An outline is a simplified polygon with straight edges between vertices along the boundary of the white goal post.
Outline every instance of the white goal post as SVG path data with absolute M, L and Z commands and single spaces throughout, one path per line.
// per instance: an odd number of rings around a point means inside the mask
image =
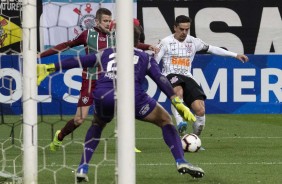
M 135 163 L 135 154 L 134 150 L 135 144 L 135 123 L 134 100 L 134 66 L 132 61 L 133 55 L 133 0 L 116 0 L 117 40 L 116 39 L 117 47 L 118 74 L 117 85 L 117 106 L 118 142 L 118 155 L 117 159 L 118 167 L 118 183 L 136 184 Z M 36 83 L 37 75 L 36 67 L 37 61 L 37 36 L 36 13 L 37 5 L 36 0 L 23 0 L 22 18 L 23 48 L 23 96 L 22 100 L 23 104 L 23 156 L 23 179 L 24 183 L 34 184 L 38 184 L 38 165 L 37 120 L 37 87 Z
M 118 143 L 118 184 L 136 184 L 135 163 L 135 154 L 134 150 L 135 144 L 135 128 L 134 95 L 134 75 L 133 54 L 133 0 L 116 0 L 117 18 L 117 41 L 116 39 L 117 47 L 117 100 L 117 127 L 118 137 L 117 135 Z
M 36 0 L 23 0 L 22 5 L 22 27 L 23 49 L 23 95 L 22 99 L 23 107 L 23 173 L 24 183 L 29 184 L 38 184 L 38 179 L 37 177 L 38 173 L 38 158 L 37 127 L 37 84 L 36 86 L 37 74 L 36 68 L 37 60 L 37 33 L 36 16 L 37 6 Z
M 136 169 L 135 158 L 135 123 L 134 100 L 134 65 L 132 61 L 133 55 L 133 0 L 116 0 L 116 10 L 117 32 L 116 42 L 117 44 L 117 59 L 118 63 L 117 80 L 117 130 L 118 134 L 117 139 L 118 146 L 117 161 L 117 165 L 118 183 L 136 184 L 136 180 L 135 167 Z M 36 83 L 37 77 L 36 65 L 37 63 L 37 38 L 37 24 L 36 20 L 37 4 L 37 0 L 23 0 L 22 5 L 22 33 L 23 45 L 22 49 L 23 63 L 23 95 L 22 99 L 23 107 L 23 182 L 30 184 L 38 184 L 38 146 L 37 123 L 37 95 L 38 91 Z

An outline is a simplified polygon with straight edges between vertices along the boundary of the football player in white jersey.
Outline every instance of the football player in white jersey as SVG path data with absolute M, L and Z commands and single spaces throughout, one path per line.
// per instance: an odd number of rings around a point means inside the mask
M 176 17 L 174 25 L 174 34 L 168 36 L 161 40 L 158 46 L 160 50 L 155 56 L 156 61 L 159 62 L 162 60 L 162 72 L 169 80 L 173 86 L 176 94 L 181 97 L 189 108 L 192 109 L 196 117 L 196 121 L 193 125 L 193 133 L 199 136 L 201 133 L 205 125 L 205 107 L 204 100 L 207 98 L 202 89 L 196 82 L 193 78 L 191 73 L 191 69 L 194 57 L 197 51 L 206 51 L 209 53 L 222 56 L 228 56 L 233 57 L 239 60 L 244 63 L 248 61 L 248 57 L 243 54 L 239 54 L 219 48 L 220 47 L 210 45 L 204 42 L 200 39 L 189 35 L 188 34 L 191 24 L 191 19 L 185 15 L 181 15 Z M 187 123 L 182 120 L 181 116 L 177 112 L 173 106 L 172 108 L 172 112 L 175 117 L 177 124 L 178 130 L 180 134 L 185 134 L 187 127 Z

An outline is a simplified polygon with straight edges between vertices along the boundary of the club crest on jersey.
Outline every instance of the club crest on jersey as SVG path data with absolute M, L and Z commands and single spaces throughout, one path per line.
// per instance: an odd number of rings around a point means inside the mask
M 82 102 L 85 104 L 87 104 L 89 100 L 89 97 L 85 96 L 83 97 L 82 98 Z
M 102 42 L 106 41 L 106 38 L 104 37 L 100 37 L 98 38 L 100 42 L 101 40 Z
M 190 53 L 192 52 L 192 44 L 187 43 L 185 44 L 186 50 L 189 54 Z
M 95 15 L 91 13 L 93 9 L 91 8 L 91 4 L 87 2 L 86 7 L 83 14 L 78 8 L 74 8 L 73 11 L 77 14 L 78 14 L 80 18 L 79 17 L 78 26 L 80 27 L 80 31 L 78 31 L 75 27 L 74 29 L 74 33 L 78 35 L 80 32 L 81 31 L 82 31 L 93 28 L 96 24 L 95 23 Z
M 178 77 L 176 76 L 172 77 L 170 80 L 171 84 L 173 84 L 177 82 L 178 81 Z
M 150 109 L 150 108 L 149 104 L 145 104 L 147 105 L 143 106 L 139 112 L 140 115 L 143 115 L 147 113 Z

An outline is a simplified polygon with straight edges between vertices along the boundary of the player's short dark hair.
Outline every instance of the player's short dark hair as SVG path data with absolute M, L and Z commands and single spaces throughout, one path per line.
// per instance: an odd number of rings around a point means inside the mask
M 110 10 L 106 8 L 99 8 L 96 13 L 96 18 L 95 16 L 96 19 L 101 20 L 103 14 L 104 15 L 112 16 L 112 14 Z
M 139 26 L 135 26 L 134 24 L 134 47 L 135 45 L 136 47 L 139 42 L 141 31 Z
M 191 23 L 192 21 L 193 20 L 189 17 L 184 15 L 180 15 L 176 17 L 174 25 L 177 26 L 181 23 Z

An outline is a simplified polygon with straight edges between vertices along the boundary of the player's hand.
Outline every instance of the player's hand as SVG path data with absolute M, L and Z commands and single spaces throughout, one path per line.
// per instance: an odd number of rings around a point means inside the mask
M 236 59 L 240 60 L 242 63 L 248 62 L 249 60 L 249 59 L 246 55 L 242 54 L 237 54 Z
M 161 50 L 159 48 L 152 45 L 150 45 L 149 48 L 149 50 L 153 51 L 155 54 L 159 54 L 157 53 Z
M 52 73 L 55 72 L 55 66 L 52 62 L 52 64 L 37 64 L 37 85 L 39 86 L 44 79 Z
M 193 114 L 190 110 L 189 108 L 184 105 L 182 100 L 178 97 L 177 96 L 173 98 L 172 97 L 171 101 L 174 106 L 178 112 L 184 119 L 184 121 L 191 122 L 195 122 L 196 120 L 195 116 Z

